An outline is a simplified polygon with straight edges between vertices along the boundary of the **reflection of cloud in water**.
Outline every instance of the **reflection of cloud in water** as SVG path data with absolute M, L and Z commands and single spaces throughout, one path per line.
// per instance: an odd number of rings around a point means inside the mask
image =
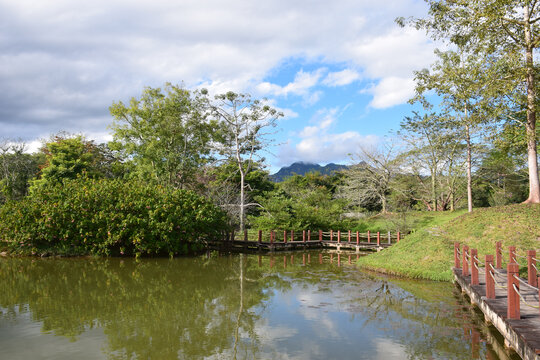
M 300 304 L 298 311 L 305 319 L 312 322 L 317 322 L 313 329 L 319 336 L 323 335 L 327 337 L 338 337 L 339 335 L 336 323 L 331 318 L 323 308 L 332 307 L 332 304 L 328 302 L 328 297 L 324 295 L 311 292 L 308 288 L 308 292 L 302 292 L 297 295 L 297 298 Z
M 60 360 L 83 359 L 106 359 L 107 355 L 95 350 L 105 347 L 103 330 L 99 328 L 89 329 L 78 335 L 70 341 L 70 337 L 58 336 L 53 331 L 47 332 L 42 331 L 43 324 L 32 319 L 31 313 L 17 311 L 17 317 L 9 322 L 4 322 L 0 323 L 0 339 L 1 359 L 19 360 L 34 359 L 56 359 Z M 6 309 L 0 308 L 0 314 Z
M 255 326 L 255 332 L 258 338 L 262 343 L 266 343 L 270 341 L 275 341 L 284 340 L 288 338 L 291 338 L 298 334 L 298 329 L 295 329 L 280 325 L 274 326 L 269 325 L 267 321 L 260 321 Z
M 374 359 L 386 360 L 387 359 L 397 360 L 404 359 L 408 359 L 408 357 L 404 347 L 401 345 L 394 342 L 389 339 L 385 338 L 377 338 L 373 340 L 376 347 L 376 353 L 373 358 Z

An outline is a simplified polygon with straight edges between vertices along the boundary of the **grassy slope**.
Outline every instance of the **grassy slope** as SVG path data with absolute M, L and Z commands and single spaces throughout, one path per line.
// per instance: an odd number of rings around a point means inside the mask
M 419 229 L 405 238 L 398 244 L 382 252 L 364 257 L 359 260 L 360 266 L 374 270 L 408 277 L 447 281 L 451 280 L 451 268 L 453 264 L 453 243 L 457 241 L 478 249 L 480 260 L 484 259 L 484 254 L 494 254 L 495 243 L 501 240 L 503 248 L 503 259 L 508 257 L 507 252 L 508 246 L 515 245 L 519 254 L 524 256 L 527 249 L 540 249 L 540 205 L 530 205 L 520 204 L 493 208 L 475 209 L 472 214 L 463 214 L 452 219 L 448 217 L 439 222 L 439 226 L 429 226 Z M 525 259 L 519 259 L 521 264 L 525 264 Z

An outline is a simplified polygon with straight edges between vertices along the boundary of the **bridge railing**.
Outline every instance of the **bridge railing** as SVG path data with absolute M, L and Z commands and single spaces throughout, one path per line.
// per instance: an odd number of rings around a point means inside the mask
M 540 309 L 540 274 L 537 267 L 538 262 L 537 255 L 537 250 L 530 250 L 526 251 L 527 256 L 519 255 L 516 251 L 516 246 L 508 246 L 508 259 L 506 272 L 502 270 L 502 263 L 503 259 L 501 242 L 496 242 L 495 254 L 485 254 L 485 263 L 479 259 L 477 249 L 470 249 L 465 245 L 461 248 L 460 243 L 456 242 L 454 245 L 454 267 L 462 270 L 462 277 L 470 276 L 470 281 L 472 286 L 479 285 L 479 270 L 483 265 L 485 275 L 486 299 L 494 299 L 496 288 L 507 290 L 507 317 L 510 319 L 521 319 L 521 302 L 532 308 Z M 526 259 L 527 263 L 527 282 L 519 276 L 520 266 L 525 267 L 522 260 L 521 264 L 517 258 Z
M 355 244 L 366 243 L 376 245 L 398 243 L 401 239 L 401 232 L 392 233 L 390 232 L 384 233 L 367 231 L 365 234 L 358 231 L 347 230 L 343 231 L 339 230 L 332 230 L 328 231 L 318 230 L 313 231 L 309 230 L 296 231 L 292 230 L 274 230 L 266 231 L 249 229 L 242 233 L 234 232 L 225 235 L 225 241 L 251 241 L 255 242 L 284 243 L 292 242 L 296 243 L 303 242 L 314 242 L 312 241 Z

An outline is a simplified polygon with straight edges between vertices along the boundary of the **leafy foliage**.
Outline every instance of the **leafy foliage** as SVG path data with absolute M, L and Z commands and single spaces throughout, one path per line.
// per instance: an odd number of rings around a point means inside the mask
M 265 210 L 259 217 L 249 217 L 252 227 L 265 230 L 278 229 L 289 229 L 296 230 L 341 228 L 341 217 L 346 204 L 345 199 L 335 199 L 334 194 L 340 179 L 340 175 L 324 176 L 317 173 L 309 173 L 304 176 L 296 175 L 287 178 L 284 182 L 276 184 L 276 190 L 267 193 L 265 197 L 256 198 L 263 206 Z
M 188 244 L 196 250 L 204 239 L 219 236 L 226 223 L 224 213 L 209 202 L 191 191 L 151 186 L 132 181 L 126 182 L 120 180 L 80 178 L 38 188 L 28 197 L 18 202 L 7 202 L 0 210 L 0 236 L 13 251 L 21 250 L 26 253 L 34 253 L 46 251 L 68 254 L 131 255 L 156 254 L 182 254 L 188 252 Z
M 38 188 L 50 185 L 60 184 L 65 179 L 74 179 L 83 174 L 87 177 L 97 178 L 105 176 L 106 173 L 110 173 L 114 159 L 108 159 L 105 153 L 108 149 L 102 145 L 95 145 L 93 141 L 88 141 L 82 136 L 69 137 L 63 134 L 53 136 L 52 141 L 46 143 L 41 150 L 45 157 L 45 163 L 42 167 L 39 177 L 33 181 L 30 190 L 33 191 Z
M 212 142 L 216 133 L 216 122 L 207 120 L 205 96 L 197 92 L 191 92 L 181 87 L 167 84 L 165 89 L 147 87 L 139 99 L 132 98 L 128 105 L 121 102 L 114 103 L 110 108 L 110 113 L 115 118 L 112 128 L 114 132 L 114 141 L 110 144 L 113 149 L 122 151 L 127 158 L 131 159 L 135 166 L 133 174 L 141 180 L 178 188 L 192 188 L 195 184 L 195 175 L 200 166 L 206 163 L 210 156 Z
M 0 144 L 0 204 L 7 200 L 17 200 L 22 198 L 27 195 L 30 181 L 39 171 L 39 166 L 44 160 L 41 154 L 28 154 L 24 152 L 25 148 L 24 144 L 8 143 Z

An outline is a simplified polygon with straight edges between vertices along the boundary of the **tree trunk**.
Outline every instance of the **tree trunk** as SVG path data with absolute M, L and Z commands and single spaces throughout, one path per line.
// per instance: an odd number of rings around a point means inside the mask
M 240 174 L 241 179 L 240 200 L 240 229 L 243 234 L 245 226 L 244 223 L 244 219 L 245 205 L 244 207 L 245 201 L 245 185 L 244 187 L 245 175 L 243 169 L 241 169 Z
M 435 173 L 436 172 L 432 171 L 431 176 L 431 188 L 433 207 L 432 211 L 437 211 L 437 206 L 436 187 L 436 180 Z
M 527 88 L 527 122 L 526 126 L 527 134 L 528 161 L 529 173 L 529 196 L 525 203 L 540 203 L 540 184 L 538 172 L 537 150 L 536 139 L 536 109 L 535 105 L 536 95 L 534 77 L 533 46 L 531 34 L 529 11 L 528 6 L 524 6 L 526 24 L 524 28 L 525 42 L 527 46 L 526 53 L 526 60 L 527 76 L 526 80 Z
M 237 319 L 235 331 L 235 338 L 233 350 L 233 359 L 237 359 L 237 349 L 239 341 L 240 336 L 239 331 L 241 324 L 241 318 L 243 311 L 243 282 L 244 278 L 243 269 L 243 259 L 245 255 L 241 253 L 239 262 L 240 264 L 240 274 L 239 278 L 240 286 L 240 301 Z
M 466 126 L 466 132 L 467 154 L 467 196 L 468 212 L 472 212 L 473 208 L 472 201 L 472 149 L 470 135 L 470 128 L 468 124 Z

